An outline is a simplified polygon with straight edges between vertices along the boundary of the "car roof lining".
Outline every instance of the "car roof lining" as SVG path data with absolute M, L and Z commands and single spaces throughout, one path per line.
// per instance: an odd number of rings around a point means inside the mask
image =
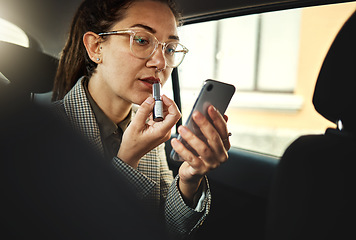
M 64 45 L 71 20 L 77 8 L 82 0 L 66 0 L 60 1 L 50 0 L 33 0 L 25 8 L 22 0 L 0 0 L 0 17 L 5 19 L 15 24 L 38 41 L 43 48 L 44 52 L 53 56 L 58 57 Z M 239 16 L 258 13 L 272 11 L 308 6 L 321 5 L 333 3 L 351 2 L 353 1 L 325 0 L 223 0 L 215 1 L 197 0 L 193 1 L 189 0 L 176 0 L 178 8 L 182 9 L 184 23 L 188 24 L 219 19 L 228 17 Z
M 214 20 L 218 20 L 224 18 L 240 16 L 268 12 L 272 11 L 285 10 L 294 8 L 307 7 L 339 3 L 351 2 L 353 1 L 343 1 L 321 0 L 269 0 L 265 1 L 257 0 L 242 0 L 238 1 L 234 0 L 225 0 L 219 1 L 219 5 L 217 5 L 216 1 L 204 2 L 202 5 L 201 1 L 180 0 L 178 6 L 183 9 L 183 19 L 184 24 L 189 24 L 201 22 Z

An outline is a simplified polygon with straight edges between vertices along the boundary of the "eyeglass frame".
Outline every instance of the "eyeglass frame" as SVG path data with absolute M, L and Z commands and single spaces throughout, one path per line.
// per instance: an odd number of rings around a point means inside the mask
M 164 52 L 168 44 L 173 43 L 171 42 L 167 42 L 169 43 L 164 42 L 160 42 L 153 34 L 148 32 L 149 31 L 141 30 L 137 30 L 128 29 L 124 30 L 120 30 L 105 32 L 99 33 L 97 34 L 101 37 L 112 35 L 130 34 L 130 50 L 132 54 L 136 57 L 140 59 L 147 59 L 151 57 L 157 50 L 159 45 L 162 45 L 162 51 Z M 155 46 L 153 50 L 149 56 L 144 58 L 140 57 L 137 56 L 132 49 L 133 42 L 133 38 L 136 33 L 142 31 L 140 32 L 145 32 L 153 36 L 153 37 L 155 41 Z M 185 56 L 189 51 L 185 46 L 178 42 L 175 42 L 178 44 L 184 49 L 178 52 L 184 52 L 182 59 L 179 62 L 179 63 L 174 66 L 170 66 L 167 62 L 165 54 L 163 54 L 166 63 L 168 67 L 175 68 L 179 66 L 183 61 L 185 57 Z

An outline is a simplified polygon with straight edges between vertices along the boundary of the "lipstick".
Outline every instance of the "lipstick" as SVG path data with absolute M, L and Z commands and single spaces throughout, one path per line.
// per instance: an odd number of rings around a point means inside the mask
M 153 111 L 153 120 L 157 122 L 162 121 L 163 119 L 163 102 L 162 102 L 160 93 L 161 87 L 160 82 L 159 84 L 158 82 L 153 84 L 153 97 L 155 101 L 155 103 Z

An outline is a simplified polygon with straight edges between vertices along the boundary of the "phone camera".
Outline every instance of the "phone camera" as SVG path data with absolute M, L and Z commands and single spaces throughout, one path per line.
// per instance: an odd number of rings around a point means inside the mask
M 210 83 L 207 87 L 207 91 L 211 91 L 213 89 L 213 85 L 211 84 Z

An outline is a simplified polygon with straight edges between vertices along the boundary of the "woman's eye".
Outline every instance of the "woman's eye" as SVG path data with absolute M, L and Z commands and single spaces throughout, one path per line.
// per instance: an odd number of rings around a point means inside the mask
M 166 53 L 169 55 L 174 55 L 177 49 L 177 45 L 175 44 L 171 44 L 171 43 L 167 45 L 166 48 Z
M 173 55 L 175 53 L 175 49 L 173 48 L 166 48 L 166 53 L 170 55 Z
M 147 45 L 149 44 L 149 40 L 146 39 L 146 38 L 138 36 L 135 36 L 134 40 L 135 42 L 136 43 L 140 45 Z

